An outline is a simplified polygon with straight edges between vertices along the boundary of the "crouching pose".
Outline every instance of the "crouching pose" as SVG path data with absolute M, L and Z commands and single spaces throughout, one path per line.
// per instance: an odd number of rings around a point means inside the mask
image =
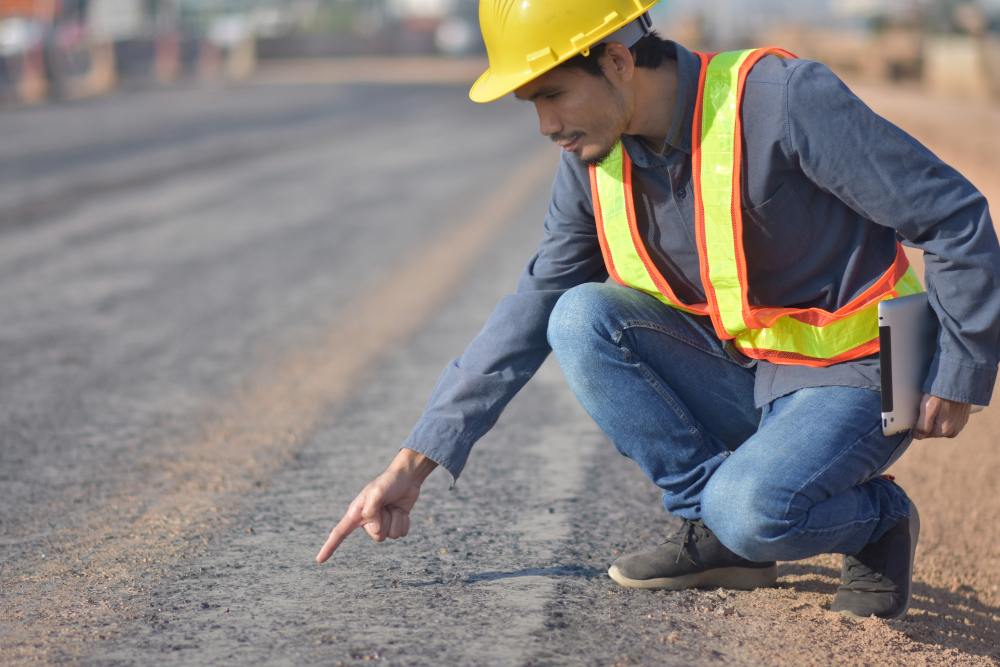
M 673 589 L 701 586 L 752 588 L 774 584 L 778 562 L 831 553 L 844 554 L 843 577 L 832 608 L 850 616 L 896 618 L 906 614 L 920 521 L 903 488 L 879 475 L 901 455 L 913 437 L 954 437 L 964 427 L 972 404 L 988 404 L 997 372 L 997 343 L 1000 332 L 1000 252 L 985 198 L 968 181 L 909 136 L 872 112 L 826 67 L 775 48 L 708 55 L 693 53 L 651 32 L 646 12 L 657 0 L 553 0 L 527 3 L 481 0 L 480 15 L 491 66 L 470 92 L 473 100 L 485 103 L 511 92 L 535 105 L 542 133 L 563 148 L 539 251 L 528 263 L 514 295 L 505 298 L 463 356 L 447 366 L 421 419 L 389 469 L 360 493 L 317 557 L 324 562 L 351 531 L 362 525 L 377 541 L 407 535 L 409 515 L 426 475 L 439 464 L 458 477 L 472 447 L 552 350 L 578 400 L 618 448 L 662 488 L 665 508 L 684 523 L 656 550 L 625 556 L 612 563 L 609 574 L 622 586 Z M 942 325 L 917 427 L 912 432 L 885 437 L 880 427 L 877 302 L 922 290 L 899 241 L 925 251 L 928 298 Z

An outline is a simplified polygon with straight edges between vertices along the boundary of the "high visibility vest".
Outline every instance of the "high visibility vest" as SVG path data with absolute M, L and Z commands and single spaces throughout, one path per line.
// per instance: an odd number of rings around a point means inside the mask
M 877 305 L 879 301 L 924 291 L 898 242 L 894 263 L 871 287 L 835 313 L 816 308 L 804 309 L 750 305 L 743 239 L 741 180 L 742 140 L 740 109 L 747 75 L 754 64 L 769 53 L 785 59 L 796 57 L 782 49 L 768 48 L 710 55 L 699 54 L 702 64 L 694 122 L 692 163 L 697 243 L 701 277 L 707 303 L 682 304 L 651 260 L 637 229 L 631 183 L 631 161 L 619 141 L 607 158 L 590 169 L 595 215 L 601 248 L 609 275 L 618 283 L 647 293 L 666 304 L 692 314 L 709 316 L 720 339 L 729 340 L 746 356 L 779 364 L 823 366 L 867 356 L 879 351 Z

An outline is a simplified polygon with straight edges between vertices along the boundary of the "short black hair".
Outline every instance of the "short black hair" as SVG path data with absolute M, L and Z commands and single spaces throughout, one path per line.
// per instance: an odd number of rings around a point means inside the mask
M 660 67 L 667 58 L 677 60 L 676 46 L 673 42 L 663 39 L 657 31 L 651 30 L 649 34 L 634 44 L 629 50 L 637 67 L 656 69 Z M 606 51 L 607 43 L 602 42 L 591 46 L 588 56 L 579 54 L 561 64 L 561 67 L 581 70 L 596 77 L 603 77 L 604 73 L 599 63 L 599 59 Z

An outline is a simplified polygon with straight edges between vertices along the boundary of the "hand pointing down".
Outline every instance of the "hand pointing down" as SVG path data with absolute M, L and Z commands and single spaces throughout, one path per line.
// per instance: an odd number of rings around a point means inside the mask
M 382 542 L 387 538 L 396 539 L 407 535 L 409 528 L 409 514 L 418 499 L 421 485 L 438 463 L 412 450 L 404 448 L 397 455 L 386 471 L 365 487 L 350 505 L 345 515 L 333 530 L 317 556 L 318 563 L 324 563 L 349 535 L 359 527 L 363 527 L 375 541 Z

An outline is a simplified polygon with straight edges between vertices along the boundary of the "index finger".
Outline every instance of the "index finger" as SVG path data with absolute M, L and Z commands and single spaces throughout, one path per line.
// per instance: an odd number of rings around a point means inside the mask
M 359 510 L 353 505 L 332 531 L 328 539 L 321 549 L 316 559 L 318 563 L 324 563 L 353 531 L 362 526 L 364 522 Z

